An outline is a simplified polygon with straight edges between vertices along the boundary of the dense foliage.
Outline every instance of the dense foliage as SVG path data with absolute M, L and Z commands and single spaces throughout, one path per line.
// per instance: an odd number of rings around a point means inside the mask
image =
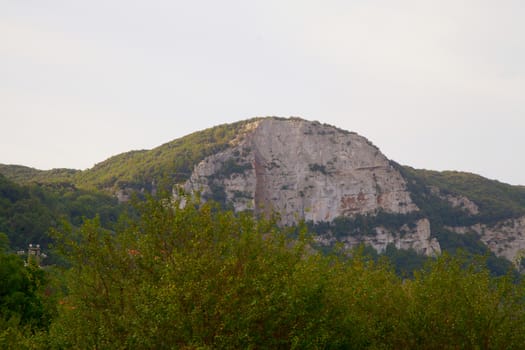
M 430 220 L 432 234 L 439 240 L 442 251 L 454 254 L 459 250 L 465 252 L 471 259 L 479 255 L 487 256 L 486 262 L 488 269 L 495 275 L 507 274 L 513 267 L 509 261 L 496 255 L 484 244 L 480 240 L 477 234 L 473 232 L 465 234 L 460 234 L 450 231 L 447 227 L 462 226 L 468 226 L 478 223 L 491 225 L 501 220 L 520 216 L 525 214 L 525 190 L 519 186 L 513 186 L 490 180 L 474 174 L 450 171 L 442 172 L 423 170 L 418 170 L 408 167 L 402 167 L 393 163 L 407 180 L 407 185 L 413 200 L 420 209 L 419 213 Z M 460 208 L 456 208 L 433 192 L 431 188 L 439 188 L 440 193 L 444 195 L 465 196 L 474 202 L 479 208 L 479 214 L 473 215 Z
M 49 234 L 49 229 L 58 225 L 61 221 L 65 220 L 77 226 L 81 224 L 85 218 L 93 218 L 98 214 L 104 226 L 108 226 L 112 223 L 116 222 L 121 211 L 116 200 L 107 195 L 78 189 L 74 186 L 66 183 L 56 183 L 19 185 L 0 175 L 0 232 L 6 233 L 10 241 L 12 250 L 25 249 L 29 243 L 41 244 L 45 248 L 51 241 Z
M 258 119 L 254 118 L 236 123 L 220 125 L 190 134 L 150 150 L 131 151 L 117 155 L 97 164 L 92 168 L 82 171 L 67 169 L 56 169 L 44 171 L 22 166 L 0 164 L 0 173 L 12 180 L 24 184 L 37 182 L 43 183 L 66 182 L 82 189 L 93 190 L 115 191 L 124 188 L 129 188 L 139 191 L 149 192 L 153 189 L 160 187 L 164 189 L 170 187 L 175 183 L 180 183 L 189 178 L 195 165 L 207 156 L 224 150 L 238 136 L 245 125 Z
M 453 226 L 468 225 L 478 222 L 489 224 L 505 219 L 525 215 L 525 188 L 521 186 L 513 186 L 494 180 L 490 180 L 475 174 L 453 171 L 446 171 L 442 172 L 416 169 L 396 165 L 406 179 L 414 201 L 419 207 L 424 209 L 426 214 L 434 214 L 436 220 L 440 219 L 445 224 Z M 470 216 L 458 209 L 454 208 L 430 192 L 432 187 L 437 188 L 445 195 L 449 194 L 465 196 L 478 205 L 480 211 L 479 215 Z
M 166 200 L 142 202 L 139 218 L 122 221 L 116 233 L 102 228 L 98 219 L 88 221 L 78 230 L 71 228 L 56 234 L 63 253 L 69 257 L 72 267 L 64 271 L 63 294 L 58 290 L 57 314 L 48 327 L 36 332 L 23 328 L 17 333 L 19 344 L 30 344 L 34 348 L 67 349 L 71 348 L 100 349 L 213 349 L 217 348 L 308 349 L 330 348 L 345 349 L 420 349 L 466 348 L 493 349 L 520 348 L 525 342 L 525 285 L 514 283 L 509 277 L 493 278 L 481 264 L 444 256 L 430 262 L 410 279 L 401 279 L 386 263 L 365 257 L 361 251 L 324 255 L 314 250 L 304 229 L 298 233 L 280 229 L 271 222 L 254 220 L 252 216 L 222 211 L 212 204 L 198 205 L 191 201 L 182 209 L 178 203 Z
M 29 167 L 18 165 L 10 165 L 0 164 L 0 174 L 13 181 L 20 184 L 37 183 L 72 183 L 75 175 L 80 172 L 79 170 L 69 169 L 64 169 L 40 170 Z
M 44 287 L 47 283 L 47 279 L 43 270 L 33 263 L 25 264 L 23 260 L 18 256 L 7 252 L 9 244 L 6 234 L 0 233 L 0 345 L 1 349 L 14 348 L 20 348 L 39 332 L 44 332 L 49 326 L 53 312 L 53 305 L 45 301 Z
M 96 165 L 92 168 L 77 174 L 74 182 L 80 187 L 87 188 L 108 189 L 129 188 L 150 190 L 154 187 L 169 188 L 175 183 L 180 183 L 189 178 L 195 165 L 206 157 L 227 148 L 247 123 L 255 121 L 252 119 L 231 124 L 224 124 L 188 135 L 147 151 L 134 151 L 118 155 Z

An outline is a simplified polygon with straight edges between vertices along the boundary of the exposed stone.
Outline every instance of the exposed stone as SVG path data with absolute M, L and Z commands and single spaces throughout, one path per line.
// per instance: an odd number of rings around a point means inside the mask
M 126 189 L 118 189 L 120 190 L 116 191 L 115 196 L 120 204 L 128 202 L 130 200 L 131 196 L 128 192 L 130 191 Z
M 225 199 L 237 210 L 253 209 L 257 213 L 279 212 L 283 224 L 292 224 L 301 219 L 315 222 L 332 220 L 337 217 L 373 213 L 381 209 L 389 213 L 407 213 L 418 210 L 411 199 L 404 179 L 381 152 L 366 139 L 356 134 L 340 130 L 334 127 L 297 119 L 278 119 L 270 118 L 256 121 L 248 125 L 242 134 L 237 137 L 232 147 L 205 159 L 197 165 L 191 177 L 184 186 L 187 191 L 200 191 L 203 197 Z
M 402 249 L 407 250 L 411 249 L 420 254 L 428 256 L 437 256 L 441 254 L 441 249 L 439 243 L 436 239 L 431 237 L 430 224 L 428 219 L 420 219 L 411 227 L 407 225 L 403 225 L 398 232 L 391 231 L 382 226 L 374 227 L 375 235 L 361 235 L 349 234 L 341 239 L 337 239 L 331 234 L 319 236 L 317 240 L 320 244 L 329 246 L 339 241 L 343 242 L 346 248 L 352 248 L 364 243 L 374 248 L 379 253 L 384 253 L 388 245 L 392 244 L 398 249 Z
M 438 187 L 431 187 L 431 192 L 435 195 L 444 200 L 450 203 L 453 207 L 462 209 L 471 215 L 475 215 L 479 214 L 479 207 L 473 202 L 465 196 L 456 196 L 449 194 L 446 195 L 442 194 Z
M 487 245 L 490 250 L 497 256 L 506 258 L 510 261 L 515 263 L 519 254 L 525 250 L 525 215 L 523 217 L 501 221 L 494 225 L 490 226 L 482 224 L 477 224 L 467 227 L 446 227 L 450 230 L 457 233 L 462 234 L 469 232 L 473 232 L 479 235 L 482 242 Z

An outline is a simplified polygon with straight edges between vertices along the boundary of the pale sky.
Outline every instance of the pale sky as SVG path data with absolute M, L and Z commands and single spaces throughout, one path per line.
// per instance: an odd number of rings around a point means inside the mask
M 138 149 L 149 149 L 197 130 L 257 116 L 297 116 L 330 124 L 365 136 L 396 162 L 418 168 L 468 171 L 508 183 L 525 185 L 525 162 L 522 153 L 525 148 L 525 4 L 522 0 L 317 0 L 207 0 L 184 1 L 174 0 L 0 0 L 0 163 L 24 165 L 44 169 L 59 167 L 85 169 L 118 153 Z

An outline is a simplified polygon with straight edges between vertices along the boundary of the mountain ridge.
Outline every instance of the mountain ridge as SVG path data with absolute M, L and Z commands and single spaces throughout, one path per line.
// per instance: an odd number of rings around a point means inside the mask
M 0 173 L 19 184 L 67 182 L 80 189 L 108 193 L 125 202 L 134 193 L 143 194 L 183 187 L 188 192 L 201 191 L 204 198 L 215 199 L 237 210 L 278 211 L 286 224 L 292 224 L 294 216 L 324 227 L 324 231 L 318 228 L 319 241 L 333 243 L 340 240 L 350 247 L 364 241 L 380 251 L 385 251 L 390 244 L 403 249 L 413 249 L 427 255 L 439 254 L 441 249 L 435 240 L 448 249 L 458 242 L 481 242 L 488 251 L 512 261 L 525 246 L 520 218 L 525 217 L 525 187 L 509 185 L 471 173 L 454 171 L 439 172 L 402 166 L 385 157 L 373 143 L 358 134 L 329 125 L 297 118 L 258 117 L 229 124 L 223 124 L 187 135 L 149 150 L 130 151 L 109 158 L 86 170 L 58 169 L 44 171 L 21 166 L 0 165 Z M 496 235 L 504 244 L 494 243 Z M 505 239 L 501 238 L 500 232 L 505 232 Z

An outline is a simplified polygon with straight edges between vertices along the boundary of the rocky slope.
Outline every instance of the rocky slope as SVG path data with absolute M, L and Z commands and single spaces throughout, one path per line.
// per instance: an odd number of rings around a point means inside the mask
M 282 224 L 290 225 L 302 220 L 315 223 L 330 222 L 339 217 L 375 214 L 380 211 L 395 214 L 406 214 L 419 210 L 412 201 L 405 182 L 400 173 L 378 149 L 362 136 L 327 125 L 298 119 L 279 119 L 271 118 L 254 121 L 246 125 L 228 149 L 206 158 L 197 165 L 183 188 L 188 192 L 200 192 L 203 198 L 224 201 L 238 211 L 253 210 L 258 214 L 279 213 Z M 433 255 L 440 253 L 439 243 L 431 236 L 428 220 L 419 220 L 412 231 L 402 237 L 396 232 L 391 232 L 380 226 L 374 228 L 374 233 L 361 239 L 353 238 L 345 241 L 350 247 L 366 241 L 381 252 L 389 243 L 401 249 L 414 249 L 422 254 Z M 321 237 L 320 242 L 332 243 L 329 237 Z
M 371 234 L 364 234 L 360 235 L 348 234 L 339 237 L 330 232 L 326 234 L 319 235 L 317 241 L 323 245 L 327 246 L 331 246 L 339 242 L 343 243 L 346 248 L 351 248 L 363 243 L 374 248 L 379 253 L 384 253 L 389 245 L 393 245 L 395 248 L 403 250 L 413 250 L 419 254 L 430 256 L 437 256 L 441 254 L 441 248 L 437 239 L 432 237 L 429 220 L 425 218 L 416 221 L 410 225 L 406 224 L 402 225 L 398 230 L 394 230 L 381 226 L 376 226 L 372 228 Z
M 478 223 L 470 226 L 448 227 L 447 228 L 459 234 L 474 233 L 479 236 L 480 240 L 497 256 L 503 257 L 512 262 L 516 262 L 517 258 L 523 255 L 525 251 L 525 216 L 517 218 L 504 220 L 491 225 L 483 224 Z
M 412 169 L 389 160 L 372 144 L 362 136 L 327 125 L 295 118 L 286 119 L 273 117 L 247 120 L 206 129 L 169 142 L 151 150 L 133 151 L 114 156 L 85 171 L 59 169 L 45 172 L 25 167 L 0 165 L 0 173 L 18 183 L 59 184 L 64 187 L 68 182 L 77 189 L 110 193 L 121 201 L 127 201 L 133 193 L 143 194 L 182 188 L 187 192 L 201 192 L 203 200 L 214 199 L 238 211 L 253 210 L 258 216 L 278 212 L 282 224 L 292 224 L 305 219 L 317 234 L 320 244 L 331 245 L 338 241 L 350 247 L 363 242 L 383 252 L 390 244 L 400 249 L 411 249 L 429 256 L 439 254 L 441 250 L 468 249 L 477 253 L 488 251 L 512 261 L 523 251 L 525 232 L 525 187 L 507 185 L 472 174 L 457 172 L 439 172 Z
M 272 119 L 262 119 L 246 125 L 241 136 L 227 150 L 208 157 L 197 165 L 192 175 L 185 185 L 186 191 L 199 191 L 207 198 L 217 196 L 217 192 L 223 193 L 226 199 L 237 210 L 253 209 L 257 212 L 279 212 L 284 224 L 292 224 L 302 219 L 309 221 L 330 221 L 339 216 L 374 213 L 379 210 L 404 214 L 418 209 L 412 202 L 403 178 L 379 150 L 363 137 L 328 126 L 297 119 L 288 120 Z

